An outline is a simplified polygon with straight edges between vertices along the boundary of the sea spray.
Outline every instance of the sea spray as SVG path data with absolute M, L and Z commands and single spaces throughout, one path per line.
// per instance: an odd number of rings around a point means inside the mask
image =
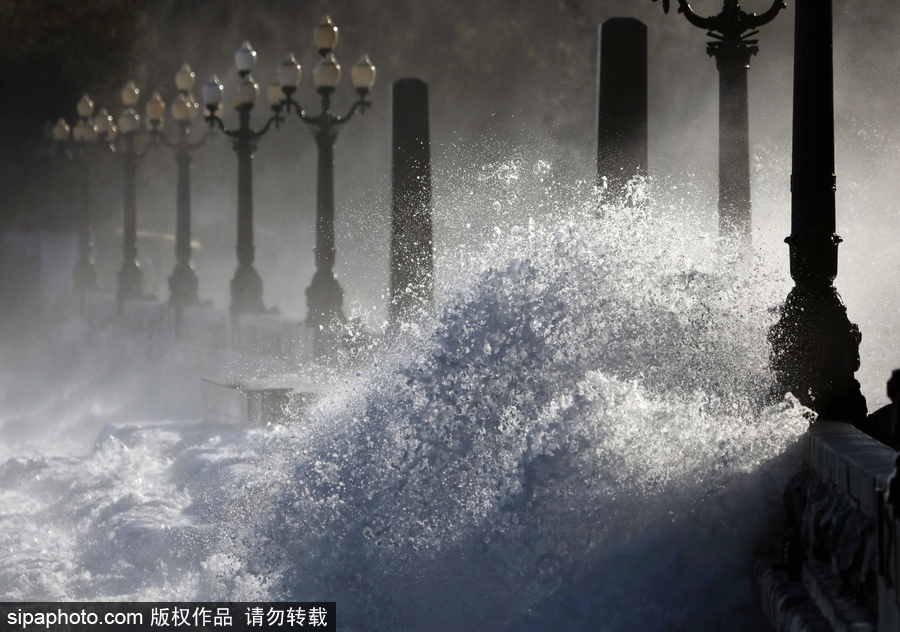
M 682 208 L 665 209 L 642 195 L 623 203 L 587 194 L 581 201 L 496 226 L 487 244 L 442 255 L 435 311 L 388 334 L 359 367 L 327 375 L 325 397 L 297 423 L 245 431 L 178 422 L 108 427 L 86 458 L 13 458 L 0 469 L 3 538 L 0 556 L 0 592 L 7 599 L 284 599 L 336 601 L 344 630 L 733 629 L 753 629 L 755 615 L 748 584 L 750 557 L 777 514 L 782 484 L 799 459 L 791 449 L 806 426 L 805 411 L 791 399 L 769 405 L 765 334 L 778 293 L 761 265 L 727 257 Z
M 567 604 L 578 604 L 565 629 L 660 629 L 679 621 L 695 626 L 753 615 L 747 576 L 750 555 L 773 517 L 784 476 L 797 462 L 782 455 L 806 427 L 804 411 L 792 400 L 764 408 L 770 377 L 766 368 L 767 297 L 755 287 L 752 266 L 743 266 L 750 279 L 704 266 L 701 258 L 719 255 L 692 248 L 645 205 L 622 205 L 597 216 L 596 206 L 579 208 L 575 216 L 503 232 L 481 254 L 467 253 L 466 265 L 443 288 L 437 315 L 404 329 L 348 388 L 353 394 L 312 412 L 306 421 L 281 431 L 264 451 L 278 466 L 269 473 L 283 488 L 270 512 L 237 539 L 246 559 L 260 559 L 271 597 L 336 599 L 347 629 L 453 630 L 462 616 L 470 629 L 539 629 Z

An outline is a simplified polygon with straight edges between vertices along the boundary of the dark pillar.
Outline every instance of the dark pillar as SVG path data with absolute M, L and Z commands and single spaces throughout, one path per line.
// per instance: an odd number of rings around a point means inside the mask
M 306 325 L 313 329 L 315 340 L 315 355 L 321 359 L 326 358 L 336 343 L 330 327 L 333 322 L 344 322 L 346 318 L 343 313 L 343 291 L 333 271 L 336 255 L 334 221 L 334 177 L 333 160 L 334 146 L 337 136 L 337 128 L 333 126 L 330 111 L 330 88 L 319 88 L 322 99 L 322 113 L 319 126 L 313 131 L 318 153 L 317 180 L 317 209 L 315 258 L 316 270 L 310 285 L 306 290 L 308 311 Z
M 198 286 L 198 279 L 191 265 L 192 252 L 190 227 L 191 221 L 190 174 L 191 158 L 190 150 L 186 142 L 187 122 L 179 122 L 179 137 L 180 141 L 175 154 L 177 173 L 176 219 L 176 241 L 175 246 L 176 264 L 168 280 L 170 296 L 169 303 L 176 306 L 194 305 L 199 303 Z
M 647 111 L 647 29 L 643 23 L 634 18 L 613 18 L 605 22 L 600 29 L 598 56 L 598 87 L 597 166 L 598 184 L 605 175 L 610 192 L 619 193 L 634 175 L 647 175 Z
M 756 46 L 748 46 L 741 40 L 735 41 L 713 42 L 709 49 L 710 54 L 715 56 L 719 76 L 719 234 L 724 237 L 741 239 L 749 242 L 751 238 L 751 203 L 749 149 L 749 116 L 747 75 L 750 57 L 757 52 Z
M 123 243 L 123 262 L 117 278 L 117 301 L 120 307 L 124 301 L 144 298 L 142 282 L 142 275 L 137 258 L 136 182 L 135 184 L 137 165 L 139 158 L 134 147 L 134 132 L 124 134 L 125 152 L 123 157 L 124 173 Z
M 397 322 L 417 311 L 431 306 L 433 299 L 433 255 L 431 173 L 427 84 L 418 79 L 408 78 L 394 82 L 392 89 L 392 197 L 390 295 L 390 316 L 392 322 Z
M 76 166 L 78 171 L 79 203 L 78 256 L 73 275 L 73 285 L 76 292 L 81 293 L 98 290 L 97 275 L 93 259 L 93 250 L 92 227 L 90 204 L 90 165 L 86 150 L 82 147 L 77 158 Z
M 825 418 L 854 422 L 866 417 L 866 403 L 854 374 L 859 367 L 859 345 L 861 337 L 858 327 L 849 322 L 844 305 L 832 283 L 837 274 L 837 252 L 840 239 L 835 233 L 835 197 L 832 35 L 832 0 L 796 0 L 794 89 L 791 235 L 786 239 L 790 250 L 790 271 L 795 284 L 781 310 L 780 319 L 770 332 L 772 366 L 783 389 L 791 391 L 803 403 Z
M 253 239 L 253 202 L 252 179 L 252 161 L 256 143 L 250 128 L 250 112 L 252 105 L 242 105 L 238 108 L 240 129 L 234 144 L 238 159 L 238 176 L 237 243 L 236 248 L 238 265 L 230 284 L 231 296 L 230 312 L 233 318 L 241 314 L 263 313 L 265 309 L 262 298 L 263 289 L 261 278 L 253 266 L 255 254 Z

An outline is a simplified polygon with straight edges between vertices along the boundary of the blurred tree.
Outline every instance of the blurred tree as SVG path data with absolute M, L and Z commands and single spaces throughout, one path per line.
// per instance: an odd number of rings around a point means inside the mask
M 4 98 L 0 103 L 0 187 L 4 192 L 0 205 L 0 229 L 24 228 L 49 224 L 59 226 L 58 218 L 47 216 L 46 206 L 35 202 L 32 194 L 45 186 L 46 169 L 39 168 L 47 157 L 42 145 L 46 140 L 44 132 L 48 123 L 61 116 L 74 117 L 74 105 L 82 93 L 89 92 L 97 103 L 111 104 L 118 101 L 116 95 L 135 59 L 142 59 L 155 41 L 155 31 L 147 28 L 146 0 L 0 0 L 0 85 L 5 86 Z

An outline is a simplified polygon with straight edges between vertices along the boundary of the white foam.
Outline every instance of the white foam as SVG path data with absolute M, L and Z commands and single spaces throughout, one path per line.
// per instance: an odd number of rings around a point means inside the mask
M 626 205 L 587 195 L 577 203 L 497 227 L 487 248 L 443 254 L 436 312 L 394 333 L 363 370 L 333 376 L 338 387 L 301 421 L 287 427 L 237 431 L 176 422 L 109 428 L 86 458 L 15 458 L 0 468 L 0 595 L 8 599 L 258 599 L 335 600 L 343 630 L 442 630 L 474 629 L 656 630 L 671 625 L 692 629 L 741 628 L 735 620 L 756 621 L 747 580 L 750 556 L 777 511 L 786 474 L 797 462 L 789 449 L 806 427 L 804 412 L 792 399 L 765 406 L 768 384 L 766 331 L 778 293 L 761 265 L 722 255 L 691 219 L 652 202 L 641 188 Z

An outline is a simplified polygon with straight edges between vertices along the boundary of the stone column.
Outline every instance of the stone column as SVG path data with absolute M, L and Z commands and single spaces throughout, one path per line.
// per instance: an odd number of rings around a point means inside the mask
M 635 18 L 612 18 L 602 25 L 599 32 L 598 61 L 597 175 L 599 183 L 606 176 L 610 192 L 619 193 L 634 175 L 647 175 L 648 98 L 647 93 L 647 27 Z
M 392 323 L 401 320 L 417 310 L 430 307 L 433 300 L 433 253 L 431 175 L 427 84 L 418 79 L 408 78 L 399 80 L 392 85 L 392 211 L 390 255 L 390 316 Z

